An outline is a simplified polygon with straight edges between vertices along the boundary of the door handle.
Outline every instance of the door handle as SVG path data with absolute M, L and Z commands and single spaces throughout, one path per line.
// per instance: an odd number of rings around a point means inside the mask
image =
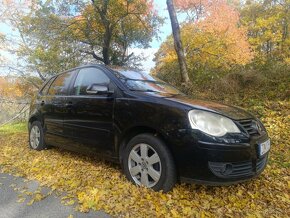
M 68 108 L 72 108 L 73 105 L 72 102 L 69 102 L 64 105 Z
M 41 101 L 40 105 L 43 106 L 45 103 L 45 101 Z

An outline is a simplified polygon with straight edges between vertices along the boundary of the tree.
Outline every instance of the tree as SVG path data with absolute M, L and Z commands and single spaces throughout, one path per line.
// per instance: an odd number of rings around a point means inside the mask
M 237 10 L 233 6 L 228 4 L 225 0 L 218 0 L 210 1 L 206 0 L 200 1 L 191 0 L 185 1 L 175 1 L 177 9 L 181 12 L 186 12 L 187 16 L 186 21 L 181 26 L 181 39 L 183 43 L 186 60 L 188 67 L 189 73 L 194 75 L 194 81 L 217 77 L 228 71 L 236 65 L 245 65 L 251 62 L 253 55 L 250 45 L 247 40 L 247 29 L 240 25 L 239 14 Z M 170 36 L 161 46 L 155 56 L 156 64 L 156 72 L 167 74 L 166 71 L 171 72 L 175 70 L 175 64 L 173 64 L 178 58 L 174 51 L 173 40 Z
M 90 62 L 118 65 L 135 65 L 140 58 L 135 56 L 133 53 L 128 54 L 128 48 L 135 46 L 147 48 L 153 37 L 157 36 L 158 26 L 163 22 L 154 9 L 152 1 L 144 0 L 111 0 L 85 1 L 69 1 L 37 1 L 30 4 L 23 10 L 11 6 L 9 16 L 6 16 L 6 22 L 16 30 L 18 37 L 8 40 L 13 42 L 8 50 L 12 53 L 16 54 L 19 60 L 14 68 L 16 68 L 18 72 L 26 74 L 37 73 L 43 81 L 49 76 L 73 67 Z
M 17 47 L 14 50 L 18 57 L 23 63 L 25 71 L 36 72 L 43 81 L 50 76 L 70 68 L 78 66 L 82 63 L 86 63 L 86 56 L 81 53 L 82 46 L 77 41 L 67 37 L 63 30 L 65 27 L 61 17 L 51 13 L 49 8 L 45 5 L 36 10 L 32 10 L 28 15 L 23 16 L 15 15 L 14 22 L 14 26 L 17 30 L 19 34 L 19 38 Z
M 34 88 L 30 85 L 29 84 L 22 81 L 20 77 L 12 76 L 0 76 L 0 99 L 4 98 L 9 99 L 19 99 L 24 98 L 29 95 L 35 91 L 35 88 Z
M 28 83 L 22 81 L 20 77 L 14 76 L 0 76 L 0 126 L 8 122 L 12 121 L 16 119 L 22 119 L 24 120 L 26 115 L 28 115 L 29 104 L 29 100 L 28 100 L 32 93 L 35 93 L 35 89 Z
M 5 35 L 0 32 L 0 52 L 4 50 L 5 46 Z M 1 52 L 0 55 L 0 64 L 3 60 L 3 58 Z
M 289 31 L 290 15 L 290 0 L 263 0 L 261 1 L 247 1 L 241 9 L 241 20 L 242 24 L 248 27 L 248 33 L 249 41 L 255 51 L 256 55 L 256 62 L 260 64 L 262 63 L 266 63 L 270 61 L 281 62 L 290 64 L 290 35 Z
M 134 58 L 134 53 L 128 54 L 128 48 L 133 45 L 145 48 L 149 47 L 150 40 L 158 33 L 158 27 L 162 20 L 157 14 L 153 7 L 152 1 L 142 0 L 108 0 L 96 1 L 92 0 L 91 4 L 85 4 L 81 11 L 81 15 L 68 20 L 71 32 L 67 32 L 72 35 L 76 41 L 77 40 L 88 46 L 83 52 L 92 55 L 93 58 L 107 65 L 127 65 L 132 58 Z
M 174 44 L 175 50 L 177 55 L 180 68 L 181 78 L 182 76 L 182 82 L 187 83 L 189 83 L 189 77 L 188 75 L 186 62 L 185 58 L 184 51 L 181 40 L 180 35 L 180 30 L 179 25 L 176 14 L 174 6 L 172 0 L 167 0 L 166 3 L 167 3 L 167 7 L 169 14 L 171 22 L 173 36 L 174 38 Z
M 30 81 L 30 83 L 36 87 L 39 85 L 34 80 L 32 75 L 36 72 L 43 81 L 49 76 L 62 71 L 72 62 L 68 57 L 67 51 L 69 46 L 65 43 L 50 37 L 52 35 L 49 29 L 47 28 L 49 23 L 55 23 L 56 19 L 51 16 L 46 17 L 48 14 L 46 8 L 40 3 L 38 5 L 32 1 L 16 2 L 18 1 L 5 1 L 2 8 L 5 12 L 2 18 L 2 22 L 5 22 L 11 33 L 5 34 L 6 44 L 5 52 L 15 57 L 9 63 L 7 61 L 1 65 L 1 69 L 5 69 L 10 72 L 12 71 L 18 74 L 26 81 Z M 32 20 L 37 13 L 38 19 L 36 20 Z M 35 29 L 35 23 L 40 25 Z M 72 55 L 70 55 L 71 60 Z

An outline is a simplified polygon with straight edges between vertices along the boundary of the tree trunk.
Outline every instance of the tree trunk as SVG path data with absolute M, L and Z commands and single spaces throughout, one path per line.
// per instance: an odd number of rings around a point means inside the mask
M 102 5 L 101 9 L 97 6 L 98 2 L 99 1 L 91 0 L 97 14 L 98 13 L 100 15 L 101 19 L 101 21 L 105 29 L 105 32 L 103 37 L 102 54 L 103 58 L 102 58 L 105 65 L 110 65 L 110 50 L 112 34 L 113 29 L 111 26 L 109 21 L 107 17 L 107 12 L 109 1 L 110 0 L 106 0 L 101 3 Z
M 104 46 L 102 50 L 103 60 L 104 64 L 106 65 L 110 65 L 110 61 L 109 48 L 108 46 Z
M 104 34 L 104 42 L 102 50 L 102 53 L 105 66 L 106 65 L 110 65 L 110 48 L 112 33 L 112 31 L 109 25 L 110 24 L 105 23 L 106 29 L 106 30 Z
M 178 58 L 179 65 L 180 67 L 180 71 L 183 83 L 188 83 L 190 82 L 188 74 L 186 62 L 185 58 L 184 51 L 181 40 L 180 35 L 180 30 L 179 25 L 176 14 L 174 6 L 172 0 L 167 0 L 166 3 L 167 3 L 167 7 L 169 14 L 171 22 L 173 36 L 174 38 L 174 44 L 175 48 Z

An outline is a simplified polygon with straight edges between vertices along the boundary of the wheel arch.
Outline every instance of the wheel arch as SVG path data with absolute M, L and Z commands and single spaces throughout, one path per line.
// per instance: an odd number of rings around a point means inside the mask
M 132 138 L 140 134 L 144 134 L 147 133 L 152 134 L 155 136 L 159 137 L 165 144 L 167 146 L 173 157 L 174 161 L 175 163 L 175 161 L 170 144 L 168 142 L 163 134 L 156 129 L 148 126 L 134 126 L 125 131 L 119 141 L 117 149 L 118 153 L 119 162 L 122 164 L 123 159 L 122 156 L 122 152 L 124 151 L 125 147 Z
M 41 118 L 39 116 L 35 115 L 31 116 L 28 120 L 28 128 L 30 128 L 32 123 L 35 121 L 39 121 L 43 127 L 43 122 Z

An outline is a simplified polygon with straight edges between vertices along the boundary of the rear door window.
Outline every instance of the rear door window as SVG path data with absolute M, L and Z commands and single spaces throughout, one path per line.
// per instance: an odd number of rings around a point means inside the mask
M 48 93 L 50 95 L 66 95 L 68 94 L 69 86 L 74 74 L 74 72 L 66 72 L 68 73 L 64 73 L 58 76 L 57 77 L 53 82 L 50 87 Z

